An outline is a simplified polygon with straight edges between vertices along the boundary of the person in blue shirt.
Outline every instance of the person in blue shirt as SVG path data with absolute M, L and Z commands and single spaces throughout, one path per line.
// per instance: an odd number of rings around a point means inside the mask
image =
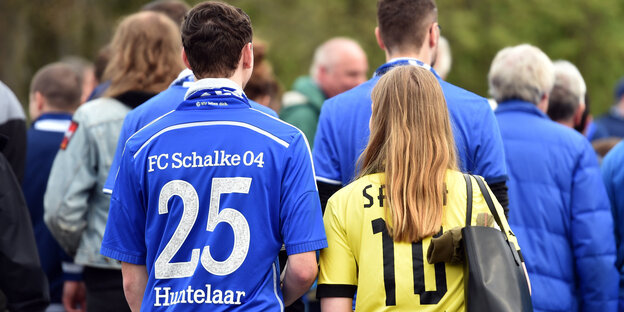
M 39 259 L 48 279 L 50 292 L 50 309 L 63 309 L 62 297 L 64 284 L 68 287 L 85 287 L 80 282 L 80 270 L 71 270 L 77 267 L 72 264 L 72 258 L 67 255 L 53 236 L 44 222 L 44 195 L 53 162 L 66 132 L 70 126 L 73 112 L 77 109 L 81 102 L 81 80 L 77 73 L 68 65 L 61 63 L 54 63 L 45 66 L 38 71 L 32 79 L 29 106 L 30 117 L 33 121 L 27 132 L 27 147 L 25 171 L 22 189 L 28 208 L 39 254 Z M 73 309 L 68 296 L 66 300 L 68 305 L 67 310 Z M 85 302 L 83 297 L 81 301 L 83 306 Z
M 151 122 L 172 111 L 183 101 L 188 88 L 195 80 L 192 70 L 186 69 L 181 72 L 176 80 L 172 83 L 170 87 L 160 93 L 134 109 L 127 114 L 124 120 L 113 160 L 109 174 L 103 188 L 103 192 L 111 195 L 119 167 L 119 165 L 126 141 L 136 132 Z M 251 107 L 272 116 L 278 117 L 274 110 L 250 100 L 249 102 Z
M 316 251 L 327 246 L 310 152 L 305 136 L 296 128 L 251 107 L 242 89 L 250 77 L 253 64 L 251 45 L 252 31 L 249 17 L 242 10 L 221 2 L 205 2 L 197 5 L 189 13 L 182 26 L 183 58 L 198 79 L 189 88 L 182 103 L 173 111 L 141 129 L 126 142 L 112 195 L 108 221 L 101 248 L 101 254 L 121 261 L 126 297 L 133 311 L 154 309 L 192 311 L 199 309 L 253 311 L 282 310 L 303 294 L 313 282 L 317 272 Z M 283 245 L 289 255 L 286 268 L 280 279 L 277 255 Z
M 615 266 L 616 255 L 613 228 L 613 219 L 595 154 L 588 140 L 575 130 L 550 120 L 546 113 L 554 80 L 554 70 L 550 59 L 538 48 L 526 44 L 502 49 L 493 60 L 488 77 L 490 93 L 499 104 L 495 113 L 500 126 L 510 178 L 509 182 L 510 224 L 522 245 L 523 254 L 531 282 L 534 311 L 617 311 L 618 273 Z
M 356 175 L 358 157 L 366 145 L 369 135 L 369 121 L 371 114 L 371 91 L 381 76 L 395 66 L 420 66 L 431 70 L 436 76 L 442 88 L 449 109 L 453 132 L 460 161 L 459 166 L 460 170 L 483 176 L 506 211 L 507 202 L 506 185 L 507 174 L 502 143 L 497 123 L 486 99 L 443 81 L 430 66 L 434 62 L 440 33 L 437 21 L 437 9 L 434 0 L 380 0 L 377 7 L 378 27 L 374 30 L 378 44 L 385 51 L 387 63 L 377 69 L 373 78 L 359 86 L 327 100 L 322 107 L 315 140 L 313 155 L 317 180 L 322 203 L 341 186 L 348 184 Z
M 599 117 L 594 120 L 593 124 L 595 128 L 594 133 L 589 138 L 592 142 L 595 141 L 614 137 L 617 138 L 624 138 L 624 77 L 622 76 L 615 86 L 614 91 L 614 103 L 608 112 Z
M 602 163 L 601 167 L 603 179 L 611 205 L 612 213 L 614 220 L 617 256 L 616 261 L 616 267 L 619 272 L 619 288 L 618 311 L 624 311 L 624 194 L 622 191 L 624 188 L 624 143 L 619 143 L 607 154 Z

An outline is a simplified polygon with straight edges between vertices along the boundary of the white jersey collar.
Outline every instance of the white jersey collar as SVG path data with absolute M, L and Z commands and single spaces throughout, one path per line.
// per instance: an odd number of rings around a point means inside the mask
M 238 84 L 231 80 L 226 78 L 203 78 L 205 79 L 198 80 L 191 84 L 188 89 L 185 96 L 185 101 L 190 96 L 195 93 L 203 90 L 207 90 L 225 88 L 233 89 L 232 92 L 235 95 L 241 98 L 245 98 L 244 93 L 242 89 Z

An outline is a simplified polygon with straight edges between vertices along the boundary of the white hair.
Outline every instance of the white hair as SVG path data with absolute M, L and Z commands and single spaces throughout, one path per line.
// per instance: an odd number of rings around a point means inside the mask
M 316 48 L 314 55 L 312 64 L 310 68 L 310 75 L 316 82 L 320 66 L 321 67 L 326 67 L 330 69 L 339 62 L 342 55 L 340 52 L 345 50 L 360 51 L 364 53 L 361 47 L 355 40 L 345 37 L 335 37 L 328 40 Z
M 448 40 L 444 37 L 440 35 L 438 43 L 438 47 L 436 59 L 434 67 L 435 70 L 444 80 L 447 76 L 450 71 L 452 63 L 452 57 L 450 47 Z
M 490 95 L 499 103 L 512 99 L 517 99 L 527 101 L 537 105 L 545 94 L 549 94 L 554 84 L 554 72 L 553 65 L 548 56 L 537 47 L 527 44 L 523 44 L 517 46 L 505 48 L 498 52 L 493 61 L 488 75 L 489 89 Z
M 584 80 L 580 72 L 576 66 L 568 61 L 564 60 L 558 60 L 553 62 L 555 78 L 554 84 L 563 88 L 567 90 L 579 99 L 577 103 L 585 103 L 585 96 L 587 88 Z

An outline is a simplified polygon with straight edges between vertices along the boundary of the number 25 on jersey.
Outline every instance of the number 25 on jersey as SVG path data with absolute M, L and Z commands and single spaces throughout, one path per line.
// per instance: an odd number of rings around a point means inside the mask
M 224 222 L 231 226 L 234 234 L 234 246 L 231 254 L 225 261 L 217 261 L 211 255 L 209 246 L 204 246 L 200 256 L 200 248 L 193 249 L 191 253 L 191 260 L 186 262 L 170 262 L 183 244 L 195 223 L 199 212 L 199 199 L 196 189 L 188 182 L 181 180 L 174 180 L 167 183 L 162 188 L 159 196 L 158 209 L 159 214 L 167 214 L 169 210 L 168 203 L 173 196 L 179 196 L 183 204 L 183 211 L 181 219 L 174 233 L 155 261 L 155 278 L 160 279 L 180 278 L 192 276 L 200 260 L 203 267 L 210 273 L 216 275 L 227 275 L 237 270 L 243 263 L 248 253 L 250 240 L 250 231 L 248 223 L 243 214 L 233 208 L 226 208 L 219 211 L 221 194 L 237 193 L 248 194 L 253 179 L 245 177 L 234 177 L 230 178 L 212 178 L 210 199 L 206 230 L 212 232 L 220 222 Z

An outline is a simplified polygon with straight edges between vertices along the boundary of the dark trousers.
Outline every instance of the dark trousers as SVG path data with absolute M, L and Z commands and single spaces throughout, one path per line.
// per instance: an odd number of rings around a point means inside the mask
M 123 282 L 121 270 L 96 268 L 92 267 L 85 267 L 83 273 L 84 280 L 87 290 L 87 311 L 92 312 L 121 312 L 126 311 L 131 312 L 126 300 L 123 289 Z

